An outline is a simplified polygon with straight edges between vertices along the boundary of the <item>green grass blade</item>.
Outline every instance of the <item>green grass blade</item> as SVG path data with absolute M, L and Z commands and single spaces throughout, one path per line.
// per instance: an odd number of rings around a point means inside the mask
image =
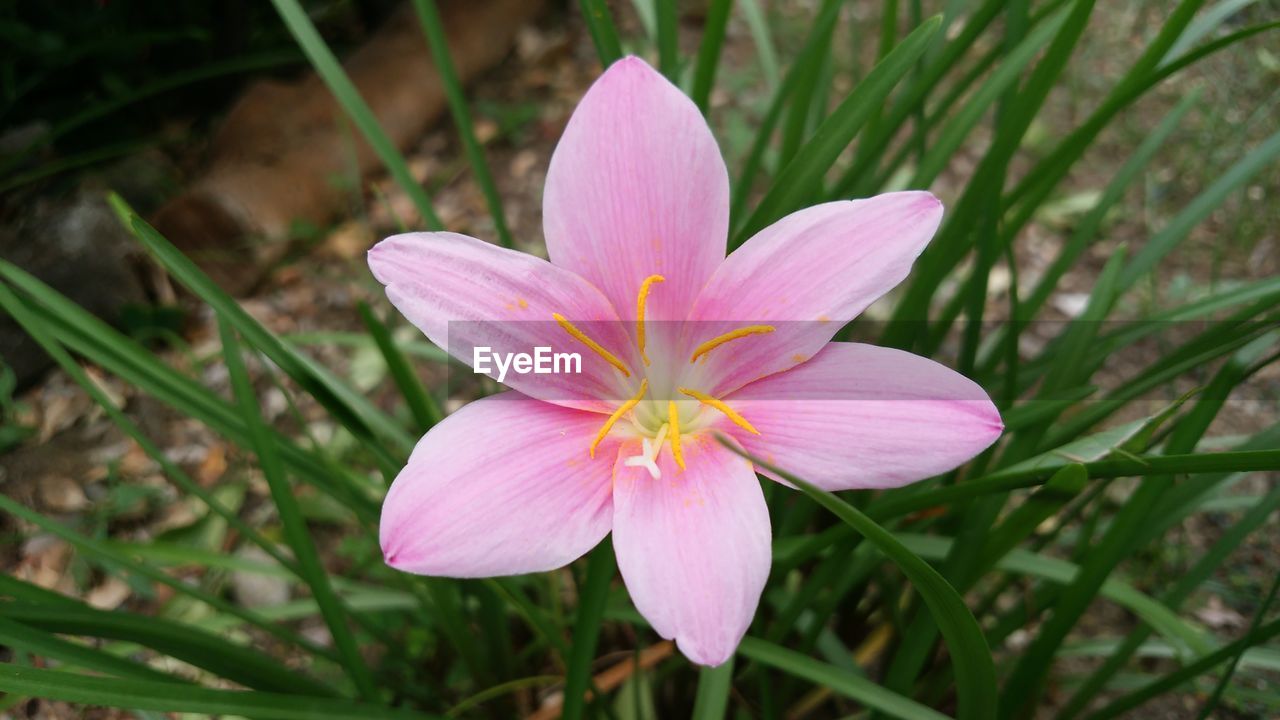
M 1231 658 L 1212 694 L 1205 702 L 1196 720 L 1207 720 L 1220 701 L 1232 678 L 1247 648 L 1242 646 Z M 1280 573 L 1276 573 L 1267 596 L 1259 606 L 1251 622 L 1245 637 L 1246 642 L 1250 642 L 1257 632 L 1259 627 L 1266 616 L 1277 596 L 1277 592 L 1280 588 Z
M 279 720 L 348 720 L 352 718 L 424 718 L 429 716 L 407 710 L 387 708 L 330 698 L 308 696 L 195 688 L 171 683 L 96 677 L 56 671 L 0 665 L 0 691 L 79 704 L 163 712 L 197 713 L 207 715 L 228 715 Z
M 1190 23 L 1164 55 L 1162 62 L 1166 63 L 1182 55 L 1199 41 L 1213 32 L 1233 16 L 1250 5 L 1254 4 L 1258 0 L 1222 0 L 1199 15 Z
M 0 304 L 36 342 L 97 404 L 121 430 L 138 444 L 172 482 L 188 494 L 198 498 L 214 513 L 219 516 L 246 538 L 286 568 L 296 572 L 297 567 L 256 529 L 250 526 L 211 493 L 196 482 L 166 455 L 164 451 L 149 438 L 84 371 L 59 343 L 48 336 L 43 326 L 23 307 L 18 299 L 6 286 L 0 285 Z
M 1191 230 L 1232 193 L 1280 156 L 1280 132 L 1277 132 L 1248 152 L 1171 220 L 1159 233 L 1146 242 L 1123 272 L 1119 281 L 1123 290 L 1133 286 L 1140 278 L 1153 270 L 1161 259 L 1174 249 L 1189 234 Z
M 592 680 L 592 667 L 609 590 L 614 574 L 616 563 L 612 546 L 607 538 L 588 555 L 585 583 L 579 594 L 579 601 L 565 683 L 564 700 L 561 716 L 562 720 L 582 720 L 586 707 L 586 691 Z
M 707 13 L 703 34 L 696 61 L 691 97 L 704 115 L 708 115 L 710 96 L 714 84 L 730 12 L 732 8 L 733 0 L 711 0 Z
M 959 707 L 957 717 L 961 720 L 990 718 L 998 703 L 995 671 L 990 650 L 980 627 L 956 591 L 936 570 L 905 547 L 893 535 L 857 509 L 833 495 L 779 468 L 743 452 L 726 439 L 720 438 L 722 444 L 761 467 L 769 470 L 789 482 L 832 513 L 889 557 L 911 581 L 929 609 L 947 644 L 955 671 Z
M 184 680 L 161 673 L 143 664 L 90 647 L 64 640 L 51 633 L 38 630 L 4 617 L 0 610 L 0 644 L 71 666 L 103 673 L 120 678 L 186 684 Z
M 1010 512 L 1006 518 L 993 528 L 983 544 L 982 556 L 984 560 L 982 570 L 989 568 L 1014 549 L 1020 543 L 1032 534 L 1041 523 L 1058 512 L 1062 507 L 1080 494 L 1089 482 L 1087 472 L 1083 465 L 1071 464 L 1056 472 L 1047 483 Z
M 659 70 L 672 82 L 678 84 L 679 78 L 678 15 L 675 0 L 652 0 L 656 22 L 656 32 L 659 55 Z
M 1245 650 L 1268 641 L 1280 634 L 1280 619 L 1254 629 L 1243 637 L 1216 650 L 1136 690 L 1117 699 L 1098 711 L 1088 716 L 1088 720 L 1107 720 L 1121 716 L 1158 696 L 1162 695 L 1207 672 L 1223 662 L 1235 657 Z
M 0 495 L 0 508 L 62 539 L 84 554 L 110 565 L 118 566 L 126 571 L 166 586 L 207 605 L 215 610 L 234 616 L 282 640 L 319 656 L 332 658 L 332 653 L 289 629 L 265 621 L 253 613 L 241 608 L 214 594 L 188 584 L 148 565 L 137 562 L 100 542 L 80 534 L 60 523 L 49 519 L 23 506 L 4 495 Z
M 298 0 L 271 0 L 278 14 L 336 100 L 398 184 L 407 194 L 430 229 L 437 230 L 444 228 L 432 207 L 431 200 L 422 186 L 413 177 L 404 158 L 382 128 L 372 110 L 364 100 L 318 32 Z
M 928 94 L 935 89 L 946 74 L 957 66 L 985 29 L 1004 8 L 1005 0 L 986 0 L 981 6 L 967 16 L 958 35 L 937 50 L 946 38 L 943 34 L 954 18 L 948 13 L 944 15 L 943 27 L 926 54 L 926 64 L 924 70 L 913 77 L 884 119 L 873 132 L 867 132 L 859 141 L 854 161 L 848 170 L 838 181 L 828 199 L 869 194 L 874 191 L 865 179 L 872 174 L 895 132 L 901 129 L 909 117 L 923 109 Z
M 941 23 L 941 18 L 936 17 L 927 21 L 900 42 L 884 61 L 878 64 L 823 123 L 782 172 L 739 234 L 736 244 L 768 224 L 799 207 L 807 191 L 820 181 L 823 175 L 870 117 L 874 108 L 882 103 L 899 80 L 913 67 Z
M 435 67 L 440 76 L 449 108 L 473 172 L 489 207 L 499 240 L 503 247 L 512 248 L 514 242 L 506 220 L 502 202 L 482 148 L 475 134 L 474 127 L 462 85 L 453 63 L 447 41 L 447 37 L 435 0 L 414 0 L 414 6 L 424 30 Z
M 1105 534 L 1090 551 L 1075 579 L 1055 600 L 1052 613 L 1039 630 L 1008 676 L 1001 702 L 1001 718 L 1031 717 L 1056 654 L 1067 635 L 1087 609 L 1109 575 L 1138 545 L 1143 528 L 1157 502 L 1172 484 L 1172 478 L 1167 476 L 1147 477 L 1116 514 Z
M 970 249 L 974 237 L 983 235 L 983 223 L 992 223 L 991 213 L 1000 211 L 1006 204 L 1003 200 L 992 200 L 991 195 L 1004 185 L 1009 164 L 1084 32 L 1094 7 L 1094 0 L 1076 0 L 1058 32 L 1027 80 L 1022 86 L 1017 101 L 1001 113 L 999 133 L 983 157 L 950 216 L 916 265 L 917 269 L 882 338 L 883 344 L 908 349 L 918 341 L 939 343 L 950 320 L 920 332 L 910 320 L 922 320 L 929 317 L 929 308 L 942 279 L 958 265 Z M 990 258 L 997 256 L 987 248 Z
M 0 276 L 31 299 L 26 306 L 42 327 L 50 332 L 55 340 L 187 416 L 198 419 L 237 445 L 248 448 L 248 436 L 236 410 L 222 398 L 163 362 L 133 339 L 123 335 L 32 276 L 0 259 Z M 277 436 L 287 462 L 319 490 L 337 499 L 366 521 L 377 520 L 378 506 L 360 480 L 352 479 L 350 472 L 335 472 L 313 454 L 303 450 L 282 436 Z M 341 482 L 333 482 L 331 475 L 336 475 Z
M 1148 45 L 1139 59 L 1135 62 L 1098 107 L 1083 124 L 1070 134 L 1052 151 L 1033 167 L 1022 182 L 1009 195 L 1009 206 L 1018 203 L 1035 189 L 1040 198 L 1032 205 L 1038 205 L 1092 144 L 1098 135 L 1123 108 L 1130 104 L 1161 79 L 1172 73 L 1153 73 L 1160 61 L 1191 21 L 1205 0 L 1181 0 L 1176 8 L 1169 13 L 1156 36 Z
M 772 92 L 776 92 L 780 83 L 780 67 L 770 29 L 770 23 L 759 0 L 738 0 L 754 42 L 755 51 L 767 88 Z
M 928 188 L 954 157 L 960 146 L 988 109 L 1020 79 L 1023 70 L 1057 34 L 1067 17 L 1066 8 L 1062 8 L 1036 26 L 1026 38 L 1001 59 L 998 67 L 956 114 L 941 122 L 941 131 L 921 160 L 913 177 L 908 186 L 915 188 Z
M 756 174 L 761 170 L 770 139 L 787 106 L 787 102 L 797 79 L 822 62 L 823 56 L 817 51 L 821 45 L 819 40 L 827 31 L 827 26 L 833 24 L 836 20 L 839 3 L 824 2 L 811 25 L 801 51 L 788 69 L 782 82 L 775 87 L 764 117 L 761 119 L 752 143 L 736 181 L 733 185 L 730 207 L 730 249 L 736 246 L 733 242 L 740 234 L 733 229 L 739 227 L 747 200 L 752 190 Z
M 1022 320 L 1028 321 L 1037 316 L 1063 276 L 1076 262 L 1089 244 L 1097 235 L 1108 213 L 1123 197 L 1130 184 L 1141 174 L 1185 116 L 1199 101 L 1201 93 L 1194 91 L 1187 94 L 1144 139 L 1104 189 L 1098 200 L 1079 224 L 1041 279 L 1020 306 Z
M 234 333 L 226 322 L 219 322 L 223 351 L 234 393 L 239 403 L 261 468 L 283 527 L 285 539 L 297 559 L 301 574 L 317 603 L 343 662 L 344 668 L 364 700 L 375 700 L 377 695 L 372 675 L 362 656 L 347 621 L 346 614 L 332 588 L 292 489 L 289 485 L 277 447 L 267 431 Z
M 318 369 L 315 363 L 293 349 L 259 323 L 189 259 L 148 224 L 125 207 L 117 197 L 111 196 L 112 203 L 121 214 L 130 217 L 134 234 L 154 258 L 177 280 L 214 309 L 218 316 L 232 325 L 248 343 L 265 354 L 286 374 L 297 382 L 354 434 L 368 442 L 374 451 L 380 450 L 394 471 L 396 463 L 388 459 L 379 438 L 392 442 L 397 451 L 406 453 L 413 447 L 413 439 L 396 423 L 371 404 L 367 399 Z
M 1255 504 L 1238 522 L 1231 525 L 1223 535 L 1195 564 L 1191 569 L 1181 575 L 1177 584 L 1161 597 L 1162 602 L 1175 610 L 1224 563 L 1228 556 L 1237 549 L 1251 533 L 1266 523 L 1268 517 L 1280 507 L 1280 487 Z M 1109 653 L 1104 663 L 1087 678 L 1063 707 L 1058 716 L 1062 720 L 1076 717 L 1145 642 L 1152 632 L 1152 626 L 1148 624 L 1134 630 L 1119 647 Z
M 622 52 L 617 31 L 607 4 L 606 0 L 578 0 L 581 10 L 596 49 L 602 67 L 607 68 L 614 62 L 622 57 Z
M 377 318 L 367 303 L 360 302 L 357 309 L 365 326 L 387 364 L 390 373 L 412 415 L 418 434 L 424 434 L 444 417 L 443 411 L 435 397 L 427 390 L 400 348 L 396 345 L 387 326 Z
M 699 672 L 699 681 L 691 720 L 723 720 L 726 716 L 733 677 L 734 660 L 732 656 L 728 661 L 716 667 L 702 667 Z
M 1102 586 L 1098 594 L 1135 614 L 1171 642 L 1207 651 L 1210 647 L 1201 630 L 1181 618 L 1171 608 L 1118 578 L 1110 578 Z M 996 567 L 1000 571 L 1043 580 L 1058 586 L 1070 585 L 1080 574 L 1080 565 L 1062 559 L 1018 548 L 1001 558 Z M 900 533 L 898 536 L 902 543 L 921 557 L 932 560 L 944 560 L 950 552 L 956 541 L 946 537 Z
M 946 716 L 909 698 L 892 692 L 867 678 L 757 638 L 745 637 L 741 643 L 737 652 L 744 657 L 823 687 L 893 717 L 903 720 L 948 720 Z
M 785 167 L 794 157 L 810 128 L 810 117 L 813 112 L 814 99 L 822 82 L 823 66 L 829 63 L 832 38 L 842 0 L 823 0 L 815 19 L 812 32 L 806 41 L 801 60 L 797 60 L 794 70 L 788 77 L 787 88 L 789 106 L 777 156 L 777 167 Z
M 1111 458 L 1083 464 L 1092 479 L 1157 475 L 1170 473 L 1189 474 L 1206 474 L 1224 472 L 1267 471 L 1280 470 L 1280 450 L 1253 450 L 1247 451 L 1170 455 L 1151 455 Z M 959 484 L 936 488 L 916 495 L 889 497 L 870 506 L 867 513 L 879 522 L 974 497 L 1040 485 L 1055 473 L 1074 461 L 1064 458 L 1058 463 L 1046 463 L 1037 467 L 1018 470 L 1003 470 Z
M 70 598 L 64 598 L 69 604 L 49 605 L 43 601 L 0 604 L 0 617 L 51 633 L 74 635 L 132 643 L 192 665 L 215 675 L 257 690 L 315 695 L 335 695 L 333 687 L 292 671 L 257 649 L 234 644 L 211 632 L 160 617 L 147 617 L 119 611 L 110 612 L 95 609 Z

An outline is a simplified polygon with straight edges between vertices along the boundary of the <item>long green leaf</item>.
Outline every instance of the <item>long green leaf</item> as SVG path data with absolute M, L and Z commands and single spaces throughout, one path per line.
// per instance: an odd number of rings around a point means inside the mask
M 1220 701 L 1248 648 L 1242 646 L 1231 658 L 1226 669 L 1222 674 L 1212 694 L 1205 702 L 1196 720 L 1207 720 Z M 1271 587 L 1266 597 L 1258 607 L 1250 624 L 1244 639 L 1248 642 L 1254 638 L 1263 620 L 1267 615 L 1280 590 L 1280 573 L 1276 573 L 1271 583 Z
M 857 509 L 833 495 L 771 464 L 742 451 L 724 437 L 719 441 L 734 452 L 783 478 L 835 515 L 860 535 L 872 543 L 893 561 L 911 581 L 929 608 L 947 644 L 955 671 L 959 706 L 958 719 L 990 718 L 998 704 L 995 670 L 991 654 L 981 629 L 961 598 L 940 574 L 899 542 L 893 535 Z
M 45 329 L 20 303 L 17 297 L 6 287 L 0 285 L 0 304 L 36 342 L 98 405 L 123 432 L 135 441 L 175 484 L 185 492 L 200 499 L 209 509 L 283 566 L 294 572 L 298 568 L 257 530 L 246 523 L 234 512 L 191 478 L 175 463 L 170 460 L 163 450 L 146 435 L 87 374 L 62 347 L 46 333 Z
M 128 572 L 161 584 L 203 603 L 216 610 L 236 617 L 282 640 L 319 656 L 332 658 L 332 653 L 289 629 L 268 622 L 248 611 L 212 593 L 172 577 L 167 574 L 144 563 L 136 562 L 129 557 L 23 506 L 0 493 L 0 508 L 17 517 L 61 538 L 81 552 L 104 563 L 122 568 Z
M 586 691 L 592 679 L 591 671 L 608 593 L 616 565 L 612 544 L 606 539 L 589 554 L 584 587 L 579 594 L 579 602 L 565 684 L 564 699 L 561 716 L 565 720 L 581 720 L 586 706 Z
M 261 351 L 308 392 L 357 436 L 368 441 L 372 450 L 380 450 L 382 446 L 375 436 L 391 441 L 399 451 L 406 452 L 413 447 L 413 440 L 402 428 L 363 397 L 318 368 L 315 362 L 297 352 L 260 324 L 189 259 L 148 224 L 129 210 L 118 197 L 112 196 L 112 203 L 123 216 L 130 217 L 134 234 L 158 262 L 180 282 L 213 308 L 218 315 L 232 325 L 254 347 Z
M 747 637 L 742 640 L 738 650 L 739 654 L 756 662 L 773 667 L 854 700 L 866 706 L 903 720 L 946 720 L 947 716 L 903 696 L 892 692 L 871 680 L 757 638 Z
M 346 614 L 332 588 L 284 470 L 277 447 L 267 432 L 235 335 L 226 322 L 218 322 L 224 354 L 234 393 L 239 403 L 261 468 L 283 527 L 285 538 L 298 562 L 301 573 L 317 603 L 336 646 L 344 661 L 343 666 L 364 699 L 373 701 L 377 696 L 372 675 L 362 656 L 347 621 Z
M 424 30 L 435 67 L 440 76 L 449 108 L 473 172 L 489 207 L 499 240 L 504 247 L 510 248 L 515 245 L 505 217 L 501 199 L 483 151 L 477 138 L 461 81 L 456 72 L 447 42 L 447 35 L 434 0 L 414 0 L 414 6 Z
M 606 68 L 623 56 L 616 28 L 605 0 L 578 0 L 581 10 L 599 57 L 602 66 Z
M 240 416 L 231 405 L 208 389 L 163 362 L 136 341 L 115 330 L 29 274 L 0 259 L 0 275 L 31 299 L 25 303 L 27 309 L 56 340 L 75 352 L 92 359 L 96 364 L 155 397 L 184 415 L 198 419 L 236 444 L 248 447 L 249 439 Z M 302 449 L 281 435 L 277 435 L 277 441 L 285 452 L 286 461 L 319 490 L 334 497 L 364 520 L 376 520 L 378 509 L 362 480 L 354 479 L 350 472 L 328 465 L 315 455 Z
M 161 673 L 135 661 L 113 655 L 94 648 L 66 641 L 48 632 L 41 631 L 4 617 L 0 609 L 0 644 L 34 654 L 63 664 L 104 673 L 121 678 L 185 684 L 184 680 Z
M 700 44 L 695 67 L 693 84 L 690 96 L 705 116 L 709 110 L 710 95 L 714 85 L 729 16 L 734 0 L 711 0 L 706 17 L 702 40 Z
M 1122 290 L 1131 287 L 1141 277 L 1152 271 L 1160 260 L 1175 248 L 1191 231 L 1200 222 L 1233 192 L 1280 156 L 1280 132 L 1277 132 L 1248 152 L 1208 188 L 1195 198 L 1156 235 L 1147 241 L 1123 272 L 1119 280 Z
M 430 229 L 443 229 L 442 224 L 433 209 L 431 201 L 424 189 L 413 177 L 404 158 L 384 131 L 372 110 L 362 97 L 297 0 L 271 0 L 278 14 L 338 103 L 401 188 L 407 194 Z
M 1276 620 L 1253 630 L 1238 640 L 1223 646 L 1217 650 L 1130 693 L 1121 697 L 1089 716 L 1087 720 L 1107 720 L 1118 717 L 1158 696 L 1168 692 L 1210 670 L 1221 663 L 1239 655 L 1242 651 L 1260 644 L 1280 635 L 1280 620 Z
M 875 107 L 881 104 L 901 78 L 909 72 L 926 48 L 941 23 L 939 16 L 925 22 L 894 48 L 868 75 L 822 124 L 781 173 L 737 237 L 736 245 L 753 233 L 798 207 L 804 199 L 804 194 L 815 185 L 870 117 Z
M 956 151 L 984 114 L 1001 95 L 1016 83 L 1025 67 L 1059 31 L 1067 16 L 1065 7 L 1035 27 L 1026 38 L 1001 59 L 999 66 L 957 113 L 946 120 L 939 135 L 920 161 L 909 187 L 922 188 L 929 187 L 955 155 Z
M 652 0 L 655 12 L 657 41 L 659 54 L 659 69 L 673 83 L 679 83 L 678 26 L 678 16 L 675 0 Z
M 361 319 L 387 364 L 388 369 L 413 417 L 418 433 L 424 434 L 444 417 L 443 411 L 435 397 L 426 389 L 406 357 L 394 340 L 386 325 L 376 317 L 367 303 L 362 302 L 357 306 Z
M 198 713 L 208 715 L 231 715 L 278 720 L 313 720 L 363 718 L 425 718 L 429 716 L 406 710 L 311 696 L 195 688 L 171 683 L 96 677 L 56 671 L 0 665 L 0 691 L 87 705 L 165 712 Z
M 318 695 L 335 695 L 332 687 L 292 671 L 276 660 L 256 649 L 234 644 L 215 634 L 161 617 L 146 617 L 120 611 L 109 612 L 95 609 L 67 597 L 70 605 L 52 605 L 44 601 L 0 603 L 0 617 L 47 632 L 129 642 L 171 657 L 252 689 Z

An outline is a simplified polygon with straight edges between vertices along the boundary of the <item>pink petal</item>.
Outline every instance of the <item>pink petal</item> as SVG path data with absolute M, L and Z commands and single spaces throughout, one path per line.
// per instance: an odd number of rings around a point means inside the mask
M 727 402 L 761 432 L 759 436 L 740 431 L 733 433 L 747 451 L 822 488 L 829 490 L 897 487 L 953 469 L 984 450 L 1000 436 L 1003 426 L 998 412 L 982 388 L 963 376 L 926 358 L 895 349 L 852 343 L 830 343 L 812 360 L 796 368 L 753 383 L 730 396 Z
M 490 347 L 494 353 L 533 353 L 536 347 L 549 347 L 555 352 L 579 353 L 582 373 L 520 374 L 509 368 L 504 383 L 532 397 L 569 407 L 609 412 L 633 393 L 639 382 L 634 373 L 628 378 L 565 331 L 552 316 L 558 312 L 632 368 L 637 367 L 625 325 L 619 322 L 605 297 L 580 276 L 538 258 L 454 233 L 406 233 L 385 239 L 369 251 L 369 263 L 374 276 L 386 286 L 389 300 L 433 342 L 471 366 L 475 347 Z M 495 361 L 489 361 L 490 377 L 498 378 Z
M 754 236 L 723 262 L 699 297 L 689 319 L 701 322 L 689 325 L 700 342 L 737 327 L 754 324 L 773 325 L 774 333 L 735 340 L 729 347 L 711 351 L 699 368 L 706 391 L 714 395 L 725 394 L 751 381 L 797 365 L 817 353 L 842 326 L 906 277 L 912 264 L 933 235 L 942 217 L 942 205 L 927 192 L 898 192 L 861 200 L 826 203 L 793 213 Z
M 729 185 L 727 171 L 712 134 L 698 109 L 682 92 L 637 57 L 618 60 L 592 85 L 574 112 L 553 155 L 546 180 L 543 210 L 547 247 L 551 261 L 588 279 L 605 292 L 623 320 L 634 320 L 638 290 L 645 277 L 660 273 L 667 281 L 653 288 L 646 315 L 652 320 L 683 320 L 700 288 L 724 258 L 728 223 Z
M 610 478 L 619 443 L 613 440 L 601 444 L 594 460 L 588 458 L 588 446 L 601 424 L 599 415 L 554 406 L 510 392 L 475 401 L 440 422 L 418 443 L 405 468 L 395 480 L 383 504 L 379 541 L 388 565 L 410 573 L 454 577 L 481 577 L 546 571 L 566 565 L 590 550 L 609 532 L 612 512 Z
M 626 456 L 639 454 L 639 443 L 628 442 L 620 453 L 614 483 L 614 544 L 621 574 L 637 609 L 663 638 L 675 639 L 682 653 L 695 663 L 717 666 L 731 657 L 752 620 L 771 565 L 771 534 L 767 506 L 751 465 L 705 435 L 685 439 L 686 471 L 679 471 L 666 450 L 659 457 L 662 478 L 654 481 L 645 469 L 623 465 Z

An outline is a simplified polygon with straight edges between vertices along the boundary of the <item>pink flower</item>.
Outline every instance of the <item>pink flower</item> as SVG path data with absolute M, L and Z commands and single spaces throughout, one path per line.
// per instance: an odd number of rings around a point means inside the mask
M 771 526 L 753 466 L 715 441 L 711 434 L 723 431 L 747 450 L 830 490 L 897 487 L 953 468 L 992 444 L 1003 428 L 997 410 L 977 384 L 927 359 L 896 350 L 831 340 L 834 332 L 903 279 L 939 224 L 942 205 L 927 192 L 903 192 L 803 209 L 764 229 L 726 259 L 729 194 L 728 175 L 714 138 L 693 103 L 641 60 L 627 57 L 611 66 L 581 100 L 551 160 L 544 195 L 544 226 L 550 262 L 454 233 L 412 233 L 390 237 L 369 251 L 370 266 L 394 305 L 435 342 L 470 364 L 474 347 L 523 353 L 538 345 L 581 353 L 583 374 L 506 374 L 513 391 L 472 402 L 433 428 L 418 444 L 384 500 L 380 536 L 386 563 L 403 571 L 434 576 L 480 577 L 554 570 L 580 557 L 611 532 L 620 570 L 637 610 L 696 664 L 717 665 L 730 658 L 753 617 L 771 566 Z

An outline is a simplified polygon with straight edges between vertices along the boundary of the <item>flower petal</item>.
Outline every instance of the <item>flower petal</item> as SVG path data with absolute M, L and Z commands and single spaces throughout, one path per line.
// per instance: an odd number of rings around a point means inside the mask
M 504 249 L 467 236 L 446 232 L 398 234 L 377 244 L 369 252 L 369 263 L 374 276 L 386 286 L 390 301 L 433 342 L 471 366 L 475 347 L 490 347 L 492 353 L 533 353 L 537 347 L 581 355 L 581 373 L 521 374 L 510 368 L 502 382 L 530 396 L 568 407 L 609 413 L 634 392 L 639 381 L 633 373 L 629 378 L 562 328 L 553 317 L 559 313 L 630 367 L 637 367 L 625 327 L 617 318 L 605 297 L 585 279 L 531 255 Z M 490 377 L 498 378 L 497 361 L 486 360 Z
M 827 203 L 793 213 L 757 234 L 726 259 L 702 291 L 691 314 L 690 330 L 706 337 L 694 338 L 694 344 L 744 325 L 765 324 L 775 327 L 775 332 L 734 341 L 731 351 L 711 351 L 695 373 L 710 394 L 723 395 L 752 381 L 800 364 L 816 353 L 845 324 L 906 277 L 913 262 L 931 238 L 942 217 L 942 205 L 928 192 L 897 192 L 860 200 Z
M 423 437 L 389 490 L 382 509 L 380 540 L 387 565 L 416 574 L 456 577 L 483 577 L 545 571 L 564 566 L 595 546 L 609 532 L 612 514 L 610 479 L 618 442 L 606 440 L 589 460 L 587 448 L 600 425 L 599 415 L 559 407 L 510 392 L 475 401 L 446 418 Z
M 950 470 L 987 448 L 999 437 L 1003 427 L 998 411 L 980 386 L 956 372 L 923 357 L 895 349 L 852 343 L 830 343 L 814 358 L 797 368 L 757 381 L 730 396 L 727 402 L 761 432 L 758 436 L 739 431 L 733 433 L 747 451 L 826 490 L 897 487 Z
M 543 209 L 547 249 L 552 262 L 586 277 L 606 294 L 623 320 L 635 320 L 638 290 L 645 278 L 658 273 L 667 280 L 652 289 L 646 314 L 652 320 L 683 320 L 697 293 L 724 257 L 728 225 L 729 182 L 717 144 L 699 110 L 681 91 L 637 57 L 628 57 L 614 63 L 590 88 L 574 112 L 553 155 L 546 180 Z
M 684 450 L 687 469 L 681 472 L 666 451 L 659 456 L 661 479 L 653 480 L 645 469 L 624 465 L 626 456 L 640 454 L 637 442 L 627 442 L 620 453 L 614 481 L 614 544 L 619 567 L 635 606 L 662 637 L 675 640 L 682 653 L 695 663 L 717 666 L 731 657 L 753 617 L 771 566 L 771 533 L 767 506 L 751 465 L 705 435 L 686 438 Z

